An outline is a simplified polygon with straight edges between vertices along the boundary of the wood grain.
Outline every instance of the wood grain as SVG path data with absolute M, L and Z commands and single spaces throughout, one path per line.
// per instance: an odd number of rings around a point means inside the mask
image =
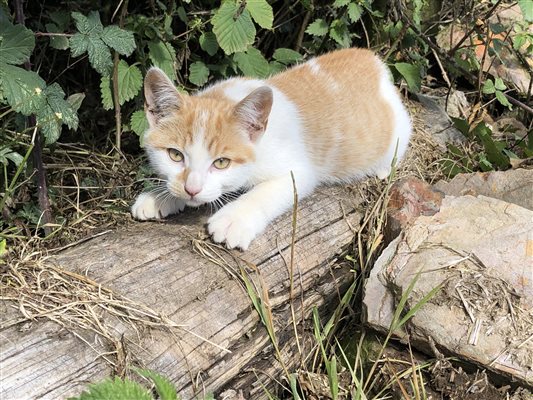
M 123 348 L 129 364 L 150 368 L 172 379 L 183 399 L 202 398 L 203 391 L 218 394 L 227 389 L 243 390 L 247 398 L 265 398 L 260 381 L 271 387 L 272 377 L 279 378 L 282 371 L 275 357 L 270 339 L 244 288 L 241 276 L 242 267 L 257 286 L 267 289 L 282 357 L 289 368 L 296 369 L 311 347 L 309 336 L 312 329 L 307 318 L 315 306 L 327 317 L 338 303 L 340 295 L 353 278 L 348 264 L 335 262 L 339 252 L 353 241 L 353 227 L 357 227 L 361 218 L 359 197 L 343 187 L 324 187 L 299 205 L 295 246 L 293 299 L 290 298 L 289 270 L 291 254 L 292 214 L 288 213 L 278 219 L 253 243 L 247 252 L 217 250 L 203 235 L 207 210 L 190 211 L 162 223 L 134 223 L 130 227 L 104 235 L 68 249 L 49 260 L 56 266 L 88 277 L 116 295 L 147 307 L 182 327 L 147 326 L 110 315 L 95 304 L 94 310 L 113 340 L 104 339 L 94 332 L 71 326 L 63 327 L 44 318 L 32 321 L 30 327 L 19 324 L 2 330 L 0 366 L 2 374 L 0 397 L 8 399 L 29 398 L 57 399 L 80 393 L 87 383 L 97 381 L 113 373 L 114 368 L 104 357 L 118 366 L 126 360 L 115 353 L 117 347 Z M 302 347 L 301 355 L 295 340 L 290 307 L 292 301 Z M 2 302 L 0 311 L 4 320 L 18 313 L 10 302 Z M 208 259 L 200 250 L 217 251 L 224 262 L 220 264 Z

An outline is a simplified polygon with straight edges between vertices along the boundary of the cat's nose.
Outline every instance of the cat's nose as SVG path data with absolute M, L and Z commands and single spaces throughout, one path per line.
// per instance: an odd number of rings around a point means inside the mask
M 185 192 L 188 194 L 192 197 L 193 197 L 198 194 L 201 190 L 201 188 L 191 187 L 189 187 L 185 186 Z

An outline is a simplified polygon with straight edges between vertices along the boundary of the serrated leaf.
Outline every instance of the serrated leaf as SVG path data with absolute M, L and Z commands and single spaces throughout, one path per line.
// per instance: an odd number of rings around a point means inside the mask
M 259 50 L 251 47 L 245 52 L 236 53 L 234 56 L 234 60 L 239 68 L 246 76 L 263 78 L 267 77 L 270 73 L 270 66 L 268 62 L 264 57 Z
M 75 33 L 69 40 L 69 46 L 71 49 L 71 53 L 72 57 L 77 57 L 81 55 L 87 51 L 89 44 L 89 40 L 88 36 L 80 33 Z
M 273 58 L 278 61 L 284 64 L 291 64 L 302 60 L 302 55 L 296 51 L 286 48 L 277 48 L 273 54 Z
M 529 22 L 533 22 L 533 2 L 530 0 L 518 0 L 518 3 L 522 12 L 523 18 L 524 16 L 525 21 Z
M 355 3 L 350 3 L 348 6 L 348 16 L 351 22 L 354 23 L 358 21 L 361 17 L 363 12 L 363 9 L 359 4 Z
M 112 25 L 104 28 L 104 29 L 100 37 L 105 44 L 113 49 L 122 55 L 128 56 L 132 54 L 136 47 L 134 37 L 132 32 L 122 29 L 116 25 Z
M 149 126 L 144 110 L 139 110 L 134 112 L 131 116 L 130 122 L 130 126 L 133 132 L 137 134 L 141 139 L 142 144 L 142 139 L 145 132 L 149 127 Z
M 305 32 L 314 36 L 319 36 L 319 37 L 323 36 L 327 34 L 329 30 L 329 26 L 325 20 L 321 19 L 317 19 L 308 26 Z
M 72 12 L 71 14 L 75 21 L 76 27 L 80 33 L 90 36 L 98 36 L 103 32 L 104 28 L 101 22 L 99 14 L 97 11 L 92 11 L 86 16 L 78 12 Z
M 498 78 L 495 79 L 495 83 L 494 85 L 495 89 L 500 90 L 505 90 L 506 88 L 506 86 L 502 79 L 498 77 Z
M 272 29 L 273 19 L 274 18 L 273 13 L 272 6 L 268 4 L 266 0 L 246 0 L 246 8 L 250 13 L 254 21 L 260 26 L 265 29 Z
M 248 45 L 252 44 L 255 38 L 256 31 L 250 14 L 247 9 L 242 10 L 234 1 L 226 0 L 219 8 L 212 20 L 213 27 L 213 31 L 221 48 L 229 55 L 236 52 L 245 51 Z
M 335 0 L 333 4 L 333 7 L 339 8 L 345 6 L 349 4 L 351 0 Z
M 65 95 L 60 85 L 56 83 L 54 83 L 44 89 L 42 94 L 44 98 L 44 102 L 41 107 L 37 110 L 36 115 L 37 126 L 41 129 L 47 145 L 56 142 L 60 135 L 62 124 L 66 124 L 71 129 L 77 129 L 78 123 L 78 118 L 77 114 L 65 98 Z
M 345 23 L 341 20 L 337 19 L 332 22 L 329 32 L 331 38 L 335 40 L 339 45 L 345 48 L 349 47 L 351 44 L 351 40 L 349 36 L 349 32 L 347 27 Z
M 69 46 L 69 41 L 67 37 L 63 36 L 50 36 L 50 46 L 53 48 L 60 50 L 64 50 L 68 48 Z M 52 33 L 62 33 L 62 30 L 54 23 L 48 23 L 45 25 L 47 32 Z
M 135 97 L 139 92 L 142 86 L 142 76 L 141 72 L 138 67 L 134 65 L 130 66 L 124 60 L 120 60 L 118 66 L 118 84 L 119 104 L 121 105 Z
M 176 56 L 174 48 L 168 43 L 159 40 L 157 41 L 150 41 L 148 44 L 149 53 L 149 57 L 153 65 L 159 68 L 165 72 L 165 74 L 173 80 L 177 80 L 176 69 Z
M 9 105 L 16 111 L 28 116 L 36 112 L 39 108 L 43 100 L 42 92 L 46 85 L 45 81 L 34 71 L 28 71 L 22 68 L 0 62 L 0 88 Z
M 498 101 L 503 105 L 509 108 L 510 109 L 512 109 L 512 105 L 511 104 L 504 94 L 500 91 L 498 89 L 495 93 L 495 95 Z
M 415 65 L 407 63 L 395 63 L 394 66 L 396 69 L 402 76 L 405 80 L 408 86 L 410 91 L 416 92 L 420 91 L 421 84 L 420 69 Z
M 176 390 L 174 386 L 169 380 L 154 372 L 146 369 L 135 369 L 135 372 L 142 376 L 152 380 L 154 382 L 155 388 L 159 398 L 162 400 L 177 400 L 178 398 Z
M 71 398 L 68 400 L 95 400 L 110 399 L 108 400 L 117 399 L 153 400 L 153 398 L 148 390 L 141 386 L 139 383 L 128 380 L 127 379 L 123 381 L 118 378 L 113 379 L 107 379 L 99 383 L 89 385 L 88 391 L 83 391 L 79 397 Z
M 499 168 L 503 169 L 507 168 L 509 164 L 509 158 L 503 154 L 496 144 L 491 136 L 491 129 L 484 124 L 485 123 L 481 123 L 475 128 L 474 132 L 479 139 L 482 143 L 484 148 L 487 155 L 487 160 L 491 162 L 489 163 L 496 164 Z
M 495 93 L 495 88 L 494 83 L 491 79 L 487 79 L 484 84 L 482 90 L 483 93 L 486 94 L 491 94 Z
M 213 56 L 218 50 L 219 46 L 214 33 L 212 32 L 203 32 L 200 37 L 199 40 L 200 45 L 202 49 L 203 50 L 207 52 L 210 56 Z
M 207 82 L 209 75 L 209 70 L 205 64 L 200 61 L 192 63 L 189 67 L 189 81 L 197 86 L 202 86 Z
M 71 105 L 72 109 L 76 112 L 78 111 L 82 103 L 86 96 L 84 93 L 76 93 L 71 95 L 67 98 L 67 102 Z
M 286 69 L 287 67 L 286 65 L 281 63 L 277 61 L 273 61 L 269 63 L 270 70 L 270 74 L 272 75 L 280 72 Z
M 105 75 L 107 76 L 102 76 L 100 86 L 102 104 L 104 109 L 106 110 L 110 110 L 114 108 L 113 99 L 111 88 L 111 80 L 109 75 Z
M 28 60 L 35 46 L 35 40 L 33 32 L 21 25 L 0 24 L 0 61 L 9 64 L 20 64 Z
M 111 73 L 113 66 L 112 55 L 109 49 L 101 39 L 93 36 L 88 36 L 89 41 L 87 50 L 89 61 L 92 67 L 101 75 L 106 75 Z

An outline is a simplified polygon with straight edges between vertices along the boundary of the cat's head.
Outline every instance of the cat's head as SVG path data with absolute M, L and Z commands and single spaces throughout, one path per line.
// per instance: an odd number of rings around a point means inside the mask
M 157 172 L 166 179 L 169 192 L 175 196 L 184 199 L 188 205 L 195 206 L 214 201 L 225 193 L 236 191 L 247 183 L 249 169 L 256 158 L 255 147 L 265 131 L 272 104 L 272 90 L 265 86 L 260 87 L 237 103 L 220 94 L 216 96 L 191 96 L 178 92 L 170 79 L 160 69 L 152 68 L 147 73 L 144 84 L 145 100 L 145 111 L 149 124 L 149 128 L 145 135 L 145 145 L 151 161 Z

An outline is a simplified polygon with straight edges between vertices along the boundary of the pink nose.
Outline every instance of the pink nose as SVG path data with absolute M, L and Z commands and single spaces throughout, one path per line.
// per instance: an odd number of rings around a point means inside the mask
M 188 194 L 192 197 L 193 197 L 198 194 L 201 190 L 201 188 L 193 188 L 185 186 L 185 188 L 184 188 L 187 194 Z

